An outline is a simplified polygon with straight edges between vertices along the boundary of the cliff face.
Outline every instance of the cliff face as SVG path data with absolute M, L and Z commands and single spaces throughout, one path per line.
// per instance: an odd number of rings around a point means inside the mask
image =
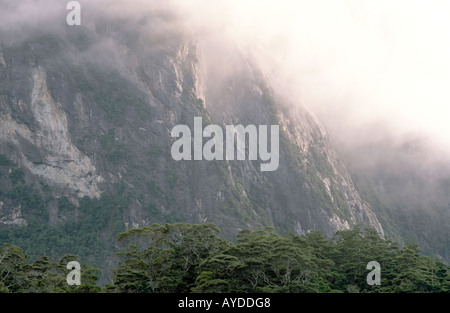
M 102 181 L 101 175 L 87 175 L 91 173 L 97 173 L 90 157 L 80 151 L 69 136 L 69 128 L 68 115 L 61 103 L 54 99 L 47 86 L 47 76 L 45 68 L 38 66 L 28 68 L 26 78 L 30 87 L 29 101 L 13 97 L 8 99 L 2 98 L 2 122 L 0 128 L 0 140 L 14 153 L 13 158 L 24 168 L 30 171 L 31 175 L 39 177 L 55 186 L 65 186 L 72 191 L 77 191 L 77 195 L 82 196 L 98 197 L 100 193 L 97 184 Z
M 114 193 L 114 186 L 121 183 L 133 194 L 118 221 L 125 229 L 156 223 L 183 221 L 194 223 L 215 222 L 228 236 L 242 229 L 272 225 L 281 231 L 292 231 L 300 234 L 318 228 L 329 234 L 357 223 L 366 223 L 383 233 L 382 227 L 368 205 L 359 196 L 346 169 L 329 143 L 324 129 L 310 113 L 299 105 L 292 105 L 278 96 L 256 65 L 236 50 L 236 61 L 228 74 L 220 75 L 212 62 L 206 62 L 196 41 L 186 34 L 171 30 L 163 36 L 155 32 L 146 34 L 122 29 L 115 21 L 104 20 L 86 26 L 50 33 L 35 32 L 22 41 L 0 46 L 0 154 L 13 161 L 1 164 L 0 227 L 27 227 L 27 221 L 35 217 L 35 211 L 21 212 L 21 202 L 10 196 L 15 185 L 11 178 L 11 171 L 23 171 L 22 183 L 32 187 L 42 196 L 47 224 L 57 225 L 80 216 L 82 212 L 65 213 L 59 208 L 60 198 L 67 197 L 76 208 L 83 197 L 95 199 L 106 193 Z M 172 144 L 171 129 L 178 124 L 185 124 L 193 129 L 194 116 L 202 116 L 204 124 L 280 125 L 280 161 L 278 169 L 272 172 L 260 172 L 260 161 L 173 161 L 170 152 Z

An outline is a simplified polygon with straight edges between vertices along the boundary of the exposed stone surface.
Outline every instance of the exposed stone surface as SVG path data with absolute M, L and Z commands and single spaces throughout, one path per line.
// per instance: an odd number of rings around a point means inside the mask
M 127 228 L 144 226 L 155 222 L 182 221 L 195 223 L 214 222 L 227 234 L 234 234 L 240 229 L 272 225 L 281 230 L 293 231 L 301 234 L 314 229 L 321 229 L 328 234 L 356 223 L 367 223 L 383 234 L 382 227 L 368 205 L 359 196 L 347 171 L 330 145 L 324 128 L 304 107 L 291 105 L 277 95 L 259 69 L 237 51 L 235 67 L 227 76 L 219 76 L 214 67 L 203 59 L 196 41 L 184 34 L 176 34 L 156 43 L 152 38 L 130 45 L 125 44 L 129 35 L 106 23 L 102 28 L 88 27 L 81 33 L 91 45 L 86 51 L 78 51 L 78 45 L 60 34 L 51 35 L 51 43 L 57 42 L 58 49 L 47 54 L 49 42 L 41 41 L 4 47 L 0 55 L 0 153 L 9 157 L 26 170 L 28 182 L 35 183 L 42 181 L 52 187 L 56 197 L 68 196 L 75 205 L 82 196 L 98 197 L 115 183 L 123 182 L 139 195 L 124 214 L 123 222 Z M 220 125 L 280 124 L 280 166 L 276 172 L 260 172 L 259 162 L 249 161 L 172 161 L 170 153 L 171 139 L 170 130 L 178 123 L 192 125 L 194 116 L 202 116 L 204 121 Z M 27 223 L 12 202 L 0 209 L 3 214 L 0 223 L 22 225 Z M 100 59 L 95 53 L 106 40 L 111 50 L 113 60 Z M 49 210 L 50 215 L 56 215 L 58 210 Z M 57 221 L 56 216 L 50 216 L 50 221 Z

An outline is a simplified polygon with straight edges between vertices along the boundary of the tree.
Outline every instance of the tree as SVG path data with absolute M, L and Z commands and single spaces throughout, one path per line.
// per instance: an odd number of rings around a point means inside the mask
M 29 257 L 20 247 L 9 244 L 5 244 L 0 247 L 0 292 L 28 293 L 45 293 L 88 292 L 98 292 L 102 289 L 96 284 L 98 277 L 96 274 L 100 271 L 84 264 L 82 274 L 82 285 L 78 286 L 69 286 L 66 281 L 66 277 L 68 273 L 66 266 L 69 261 L 77 260 L 77 256 L 71 255 L 66 255 L 58 262 L 49 257 L 43 256 L 29 264 Z
M 221 250 L 226 244 L 224 240 L 220 239 L 217 235 L 219 231 L 217 227 L 211 223 L 192 225 L 185 223 L 177 223 L 175 224 L 167 224 L 163 226 L 156 224 L 137 229 L 133 229 L 119 235 L 119 242 L 125 245 L 125 249 L 117 254 L 121 260 L 113 278 L 115 288 L 110 286 L 111 290 L 122 292 L 189 292 L 194 285 L 197 278 L 200 273 L 198 266 L 205 258 Z
M 395 245 L 388 241 L 383 240 L 376 231 L 370 228 L 363 228 L 356 224 L 352 229 L 337 231 L 335 236 L 336 246 L 335 255 L 332 257 L 336 265 L 337 272 L 341 274 L 339 283 L 335 286 L 338 290 L 350 292 L 367 292 L 380 291 L 384 288 L 387 292 L 387 287 L 392 277 L 394 271 L 393 258 L 396 256 L 397 250 Z M 383 287 L 377 286 L 371 286 L 367 284 L 366 279 L 368 272 L 366 268 L 367 264 L 372 261 L 376 261 L 381 264 Z
M 417 244 L 413 243 L 407 243 L 401 250 L 399 254 L 395 259 L 396 266 L 395 270 L 397 274 L 393 280 L 393 292 L 448 292 L 449 281 L 448 274 L 448 269 L 443 262 L 431 257 L 423 256 L 419 255 L 420 250 Z
M 25 287 L 28 284 L 27 279 L 23 272 L 23 269 L 26 265 L 29 257 L 20 247 L 10 244 L 3 244 L 0 248 L 0 286 L 3 292 L 21 292 Z
M 228 247 L 220 253 L 211 256 L 200 264 L 202 271 L 202 279 L 198 279 L 195 290 L 204 290 L 220 292 L 317 292 L 328 283 L 320 277 L 319 270 L 312 251 L 300 237 L 293 235 L 281 237 L 274 233 L 274 228 L 267 228 L 259 231 L 252 231 L 244 230 L 239 233 L 237 243 Z M 209 283 L 205 279 L 206 275 L 214 284 Z

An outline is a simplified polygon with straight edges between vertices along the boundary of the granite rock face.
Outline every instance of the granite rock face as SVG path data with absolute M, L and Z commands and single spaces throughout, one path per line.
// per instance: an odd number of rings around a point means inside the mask
M 317 228 L 331 235 L 335 230 L 348 228 L 355 223 L 366 223 L 382 234 L 383 230 L 371 208 L 359 195 L 347 171 L 328 141 L 326 131 L 308 110 L 281 97 L 250 57 L 236 49 L 230 49 L 235 60 L 226 76 L 204 57 L 202 44 L 185 32 L 167 29 L 163 37 L 155 31 L 143 34 L 120 26 L 116 21 L 106 19 L 82 27 L 34 33 L 24 40 L 2 44 L 0 52 L 0 153 L 10 159 L 23 170 L 27 184 L 48 186 L 49 191 L 39 189 L 42 194 L 51 193 L 53 200 L 48 200 L 48 220 L 52 223 L 63 223 L 55 199 L 66 197 L 76 206 L 82 197 L 97 198 L 111 190 L 114 184 L 123 183 L 137 195 L 119 221 L 127 228 L 139 227 L 153 223 L 183 221 L 192 223 L 215 222 L 226 235 L 232 235 L 244 228 L 257 228 L 271 225 L 282 231 L 289 231 L 301 234 Z M 195 116 L 202 116 L 204 125 L 280 125 L 280 161 L 278 169 L 272 172 L 260 172 L 260 161 L 174 161 L 169 153 L 174 140 L 169 133 L 176 124 L 185 124 L 192 128 Z M 27 216 L 21 214 L 20 207 L 4 193 L 0 193 L 0 224 L 26 228 Z

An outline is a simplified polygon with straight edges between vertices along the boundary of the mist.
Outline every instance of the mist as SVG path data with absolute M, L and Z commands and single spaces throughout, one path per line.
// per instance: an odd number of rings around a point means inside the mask
M 391 141 L 401 144 L 406 140 L 421 138 L 440 153 L 450 154 L 450 94 L 447 90 L 450 83 L 450 37 L 446 34 L 450 26 L 450 4 L 446 0 L 416 1 L 398 0 L 394 1 L 350 0 L 293 1 L 249 0 L 237 1 L 215 0 L 128 1 L 120 0 L 81 1 L 83 26 L 88 26 L 104 16 L 120 19 L 125 27 L 163 36 L 176 30 L 194 34 L 208 59 L 215 64 L 215 72 L 218 77 L 236 69 L 237 63 L 233 63 L 233 48 L 253 57 L 277 93 L 311 110 L 327 128 L 330 136 L 338 145 L 354 149 L 369 143 Z M 1 1 L 0 32 L 4 40 L 19 40 L 26 35 L 24 30 L 35 29 L 58 32 L 67 14 L 64 1 L 47 0 Z M 149 19 L 149 13 L 168 12 L 175 15 L 163 15 L 157 21 Z M 102 43 L 93 54 L 98 55 L 98 49 L 106 46 L 113 50 L 110 43 Z
M 433 145 L 447 154 L 450 150 L 450 124 L 447 119 L 450 114 L 450 94 L 447 90 L 450 82 L 450 39 L 446 31 L 450 28 L 450 4 L 446 1 L 313 1 L 245 1 L 174 1 L 200 39 L 221 41 L 230 40 L 241 49 L 254 56 L 274 87 L 295 102 L 300 103 L 314 112 L 325 125 L 332 137 L 340 143 L 351 146 L 357 146 L 368 141 L 380 140 L 388 136 L 399 142 L 411 137 L 425 137 L 433 141 Z M 215 50 L 216 60 L 220 58 Z
M 30 38 L 34 38 L 34 47 L 39 47 L 37 34 L 56 34 L 77 52 L 66 56 L 73 64 L 94 64 L 124 72 L 136 60 L 151 60 L 160 53 L 170 56 L 178 50 L 181 39 L 185 42 L 196 39 L 199 65 L 208 68 L 208 88 L 223 88 L 229 77 L 238 77 L 247 58 L 260 69 L 280 101 L 287 105 L 310 110 L 326 128 L 332 144 L 345 164 L 359 193 L 385 219 L 384 223 L 411 236 L 425 231 L 434 233 L 427 240 L 447 243 L 440 238 L 448 238 L 450 191 L 450 99 L 450 37 L 447 33 L 450 28 L 450 3 L 445 0 L 394 0 L 321 0 L 313 1 L 295 0 L 171 0 L 167 1 L 147 0 L 81 0 L 81 28 L 66 27 L 67 1 L 55 0 L 0 0 L 0 65 L 3 46 L 21 46 Z M 81 30 L 89 42 L 86 49 L 78 49 L 67 35 Z M 127 54 L 136 37 L 139 42 L 135 52 L 139 59 Z M 408 220 L 411 212 L 421 213 Z

